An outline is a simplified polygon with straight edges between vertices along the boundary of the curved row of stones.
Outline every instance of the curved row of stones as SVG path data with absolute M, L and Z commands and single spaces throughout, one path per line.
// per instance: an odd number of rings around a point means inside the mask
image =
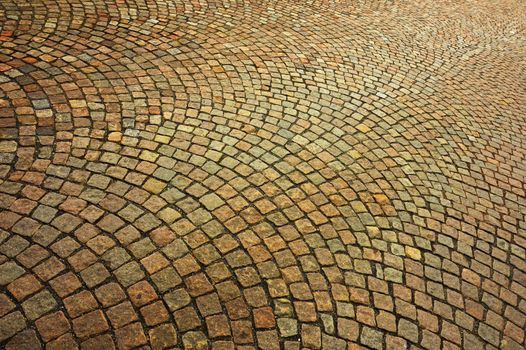
M 133 348 L 238 349 L 352 349 L 356 348 L 467 349 L 524 349 L 526 317 L 526 234 L 524 106 L 524 5 L 517 1 L 489 4 L 379 3 L 312 1 L 211 2 L 38 0 L 29 2 L 3 1 L 0 5 L 0 208 L 0 345 L 10 349 L 129 349 Z M 510 21 L 509 10 L 519 14 Z

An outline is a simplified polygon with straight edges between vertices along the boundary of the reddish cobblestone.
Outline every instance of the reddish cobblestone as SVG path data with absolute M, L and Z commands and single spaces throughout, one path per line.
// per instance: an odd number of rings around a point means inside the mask
M 0 0 L 0 349 L 303 349 L 525 349 L 526 314 L 526 88 L 524 84 L 526 5 L 518 0 L 466 2 L 402 1 L 161 1 Z

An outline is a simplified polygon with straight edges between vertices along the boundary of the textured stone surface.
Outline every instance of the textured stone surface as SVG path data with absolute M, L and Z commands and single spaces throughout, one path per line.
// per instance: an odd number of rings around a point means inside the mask
M 300 1 L 146 0 L 142 1 L 4 0 L 0 2 L 0 349 L 326 349 L 525 349 L 526 313 L 526 89 L 524 72 L 526 68 L 526 4 L 519 0 L 487 1 Z

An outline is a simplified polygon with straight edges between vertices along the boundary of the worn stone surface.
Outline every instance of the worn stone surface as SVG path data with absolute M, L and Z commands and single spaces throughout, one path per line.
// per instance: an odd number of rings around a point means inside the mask
M 518 0 L 481 1 L 306 1 L 146 0 L 142 1 L 4 0 L 0 2 L 0 349 L 347 349 L 526 349 L 526 84 L 526 2 Z

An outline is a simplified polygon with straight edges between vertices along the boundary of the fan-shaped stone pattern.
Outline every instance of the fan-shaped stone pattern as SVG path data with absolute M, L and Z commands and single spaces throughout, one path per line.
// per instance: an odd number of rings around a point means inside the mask
M 0 8 L 0 347 L 8 349 L 40 348 L 53 349 L 171 348 L 192 349 L 344 349 L 365 348 L 524 349 L 526 320 L 525 83 L 525 4 L 520 1 L 441 2 L 427 1 L 159 1 L 2 0 Z

